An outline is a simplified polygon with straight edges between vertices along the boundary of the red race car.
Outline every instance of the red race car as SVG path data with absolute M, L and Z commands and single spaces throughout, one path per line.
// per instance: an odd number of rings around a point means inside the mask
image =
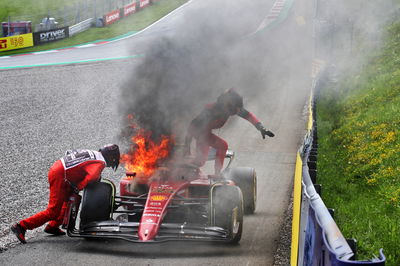
M 77 194 L 72 195 L 63 225 L 70 237 L 122 239 L 135 242 L 157 242 L 175 240 L 219 241 L 230 243 L 238 243 L 241 238 L 244 213 L 254 213 L 256 206 L 256 174 L 253 168 L 245 167 L 229 168 L 234 156 L 234 152 L 228 151 L 226 156 L 229 160 L 229 164 L 223 172 L 223 178 L 215 180 L 202 173 L 199 168 L 190 164 L 179 164 L 166 168 L 161 167 L 157 170 L 149 183 L 132 183 L 132 174 L 128 173 L 120 182 L 120 196 L 116 195 L 116 189 L 114 184 L 108 180 L 91 184 L 84 190 L 81 207 L 81 196 Z M 80 219 L 78 229 L 76 223 L 80 206 Z

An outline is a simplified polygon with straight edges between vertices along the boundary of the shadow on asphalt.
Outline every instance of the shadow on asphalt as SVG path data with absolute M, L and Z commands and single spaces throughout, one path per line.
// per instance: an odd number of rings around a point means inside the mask
M 93 254 L 120 257 L 151 258 L 185 258 L 208 257 L 233 256 L 241 257 L 246 251 L 240 244 L 236 245 L 232 245 L 215 242 L 205 242 L 173 241 L 161 243 L 137 243 L 121 240 L 100 240 L 72 239 L 68 237 L 64 237 L 44 236 L 44 237 L 29 241 L 27 245 L 23 245 L 19 248 L 24 248 L 29 245 L 34 249 L 40 249 L 36 246 L 45 246 L 49 253 L 63 250 L 69 253 L 80 253 L 89 255 Z
M 157 243 L 131 243 L 126 241 L 116 240 L 108 240 L 92 241 L 82 240 L 80 245 L 76 246 L 69 251 L 80 253 L 95 254 L 106 254 L 111 256 L 145 258 L 174 258 L 197 257 L 217 257 L 225 255 L 234 256 L 241 256 L 244 250 L 238 245 L 230 245 L 219 243 L 175 242 Z

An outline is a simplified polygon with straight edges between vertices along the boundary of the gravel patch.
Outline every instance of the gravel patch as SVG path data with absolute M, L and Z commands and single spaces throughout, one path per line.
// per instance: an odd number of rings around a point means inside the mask
M 61 158 L 66 150 L 76 148 L 85 148 L 97 150 L 105 144 L 117 142 L 120 120 L 115 107 L 115 102 L 119 96 L 117 92 L 122 80 L 114 73 L 116 68 L 124 76 L 124 71 L 129 71 L 128 63 L 118 67 L 122 62 L 111 62 L 107 64 L 87 64 L 46 68 L 36 68 L 6 71 L 0 71 L 0 79 L 2 83 L 0 91 L 0 138 L 3 142 L 0 160 L 0 176 L 2 184 L 0 188 L 0 194 L 2 198 L 0 202 L 0 252 L 20 242 L 10 232 L 10 225 L 45 209 L 48 202 L 48 187 L 47 174 L 48 170 L 55 160 Z M 103 173 L 103 177 L 112 179 L 123 174 L 121 169 L 121 173 L 114 173 L 108 167 Z M 36 236 L 38 232 L 43 232 L 43 227 L 27 232 L 27 240 Z
M 274 256 L 274 266 L 285 266 L 290 265 L 291 247 L 292 228 L 293 206 L 293 195 L 291 195 L 290 202 L 286 211 L 285 212 L 284 219 L 280 229 L 279 235 L 278 246 L 276 252 Z

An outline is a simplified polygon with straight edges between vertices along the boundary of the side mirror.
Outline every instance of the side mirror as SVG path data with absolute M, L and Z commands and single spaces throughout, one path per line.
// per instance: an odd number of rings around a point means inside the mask
M 207 160 L 215 160 L 216 158 L 216 149 L 215 149 L 211 147 L 210 147 L 208 155 Z M 235 153 L 231 150 L 228 149 L 226 153 L 225 158 L 229 158 L 231 161 L 234 157 Z
M 235 154 L 233 151 L 228 149 L 226 153 L 225 158 L 233 159 Z
M 229 168 L 229 167 L 231 164 L 235 156 L 235 155 L 234 151 L 228 149 L 226 153 L 225 158 L 229 158 L 229 161 L 226 167 L 225 168 L 225 169 Z

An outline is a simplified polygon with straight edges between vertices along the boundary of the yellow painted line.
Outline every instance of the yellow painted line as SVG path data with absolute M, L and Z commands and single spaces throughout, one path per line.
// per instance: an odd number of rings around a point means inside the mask
M 302 180 L 302 161 L 298 152 L 297 155 L 295 173 L 294 182 L 293 209 L 292 230 L 291 253 L 291 266 L 297 266 L 298 256 L 299 237 L 300 219 L 301 200 Z
M 312 106 L 313 92 L 311 91 L 309 102 L 309 107 L 308 105 L 309 113 L 308 127 L 307 128 L 309 132 L 312 129 L 313 125 L 313 117 Z

